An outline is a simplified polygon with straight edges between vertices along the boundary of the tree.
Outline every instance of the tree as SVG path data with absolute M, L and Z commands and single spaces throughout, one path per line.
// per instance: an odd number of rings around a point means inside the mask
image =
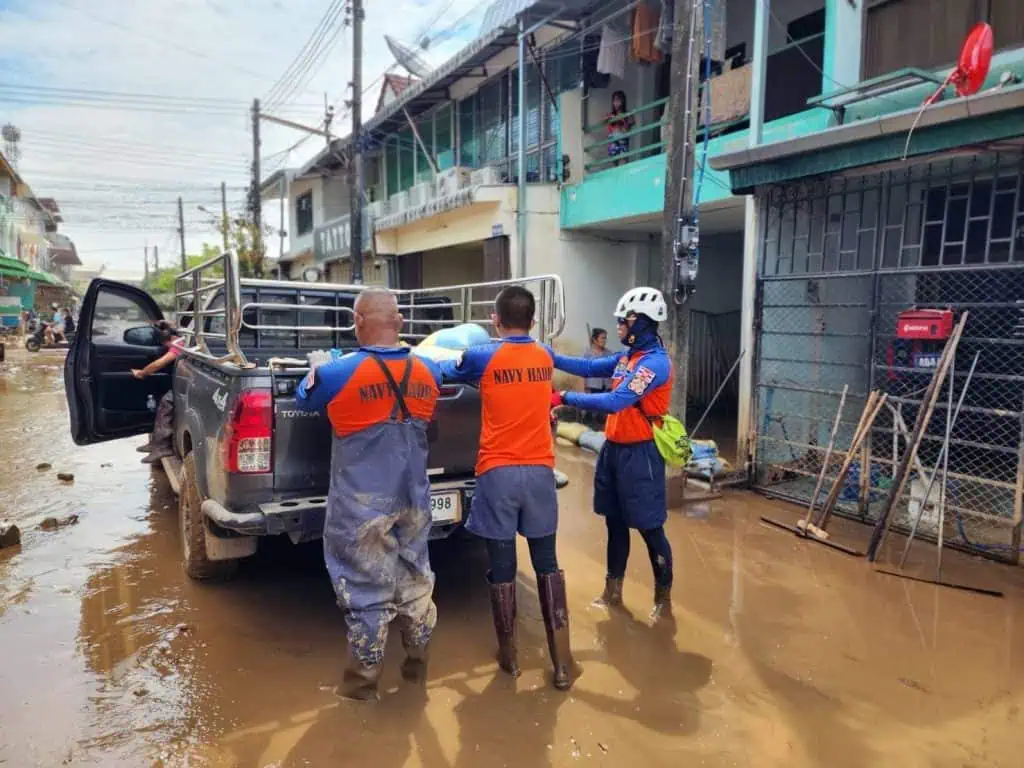
M 237 254 L 239 264 L 240 276 L 262 278 L 264 273 L 266 246 L 266 239 L 276 231 L 271 227 L 264 226 L 260 243 L 262 247 L 257 251 L 256 244 L 258 228 L 250 221 L 241 217 L 218 224 L 218 229 L 223 239 L 226 227 L 228 244 Z

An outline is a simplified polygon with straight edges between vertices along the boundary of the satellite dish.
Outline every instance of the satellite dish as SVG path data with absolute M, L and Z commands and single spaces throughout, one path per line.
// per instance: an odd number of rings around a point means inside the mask
M 950 77 L 958 96 L 971 96 L 979 91 L 989 73 L 994 45 L 993 31 L 990 25 L 982 22 L 975 25 L 964 42 L 956 68 Z
M 395 39 L 388 35 L 384 35 L 385 42 L 398 63 L 414 77 L 423 79 L 432 71 L 433 67 L 417 50 Z

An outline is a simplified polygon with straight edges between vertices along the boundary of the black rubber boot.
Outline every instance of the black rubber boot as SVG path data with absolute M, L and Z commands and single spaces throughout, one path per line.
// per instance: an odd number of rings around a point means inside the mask
M 593 601 L 594 605 L 607 608 L 622 606 L 623 579 L 618 579 L 606 577 L 605 589 L 601 595 Z
M 407 682 L 421 686 L 426 686 L 429 657 L 429 642 L 417 645 L 410 641 L 412 634 L 408 620 L 403 620 L 401 624 L 401 631 L 403 647 L 407 656 L 401 666 L 401 676 Z
M 572 685 L 572 675 L 574 671 L 574 663 L 570 647 L 569 618 L 563 570 L 538 576 L 538 585 L 540 600 L 549 649 L 554 670 L 553 685 L 558 690 L 568 690 Z
M 672 616 L 671 585 L 665 586 L 656 586 L 654 596 L 654 606 L 650 616 L 652 622 L 656 622 L 663 617 L 667 618 Z
M 492 612 L 495 631 L 498 643 L 498 659 L 500 668 L 505 672 L 513 677 L 518 677 L 521 672 L 517 662 L 516 623 L 517 610 L 515 582 L 489 583 Z
M 337 693 L 343 698 L 356 701 L 375 701 L 379 698 L 378 691 L 378 685 L 383 665 L 365 665 L 350 655 L 344 672 L 342 686 Z

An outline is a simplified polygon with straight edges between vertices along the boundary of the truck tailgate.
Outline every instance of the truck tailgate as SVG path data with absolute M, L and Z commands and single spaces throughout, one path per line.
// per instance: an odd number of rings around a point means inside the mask
M 273 457 L 275 493 L 325 492 L 329 483 L 332 433 L 326 415 L 302 411 L 296 407 L 294 391 L 301 379 L 302 374 L 274 374 L 274 428 Z M 432 479 L 472 475 L 478 450 L 481 413 L 479 392 L 476 388 L 464 385 L 446 386 L 442 390 L 433 421 L 428 428 Z

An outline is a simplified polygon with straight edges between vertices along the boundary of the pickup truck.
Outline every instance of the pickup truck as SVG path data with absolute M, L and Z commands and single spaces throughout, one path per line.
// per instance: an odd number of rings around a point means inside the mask
M 64 374 L 72 437 L 79 446 L 151 432 L 157 403 L 169 389 L 174 391 L 175 456 L 162 462 L 177 498 L 184 571 L 194 579 L 224 577 L 234 571 L 240 559 L 255 553 L 260 536 L 287 535 L 294 544 L 315 539 L 322 535 L 328 489 L 332 434 L 325 417 L 296 408 L 295 390 L 309 369 L 305 354 L 314 350 L 355 348 L 350 309 L 361 286 L 317 283 L 239 279 L 236 257 L 228 252 L 181 274 L 176 281 L 175 320 L 186 338 L 186 348 L 172 370 L 139 380 L 130 374 L 164 353 L 152 325 L 164 315 L 145 290 L 101 278 L 90 282 L 81 308 L 78 334 L 67 355 Z M 432 538 L 448 537 L 460 528 L 475 486 L 473 472 L 479 441 L 480 401 L 476 387 L 443 386 L 433 422 L 429 426 Z M 483 322 L 495 294 L 505 283 L 527 285 L 538 295 L 540 337 L 551 340 L 564 325 L 562 285 L 555 275 L 534 278 L 396 292 L 406 320 L 403 337 L 411 345 L 438 329 L 466 322 Z

